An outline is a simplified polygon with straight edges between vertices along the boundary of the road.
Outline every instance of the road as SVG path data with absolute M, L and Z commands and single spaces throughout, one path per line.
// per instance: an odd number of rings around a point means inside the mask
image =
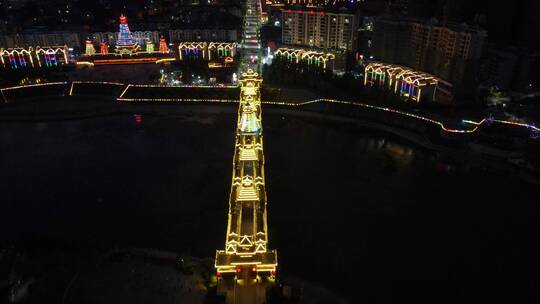
M 244 17 L 244 30 L 242 38 L 243 57 L 241 67 L 243 70 L 251 69 L 260 73 L 259 66 L 260 53 L 261 47 L 260 36 L 261 4 L 259 0 L 247 0 L 246 7 L 246 11 Z

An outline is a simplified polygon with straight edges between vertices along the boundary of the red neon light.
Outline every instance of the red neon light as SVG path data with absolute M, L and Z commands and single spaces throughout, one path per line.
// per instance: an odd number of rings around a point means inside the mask
M 290 15 L 292 13 L 291 9 L 290 9 L 287 11 Z
M 142 116 L 138 114 L 135 114 L 134 116 L 136 124 L 141 124 L 142 122 Z

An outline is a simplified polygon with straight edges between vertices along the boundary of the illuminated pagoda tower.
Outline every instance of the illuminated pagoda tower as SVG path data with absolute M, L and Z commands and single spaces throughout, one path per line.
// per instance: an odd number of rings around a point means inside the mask
M 93 56 L 96 52 L 95 48 L 92 41 L 89 39 L 88 38 L 85 42 L 85 55 L 88 56 Z
M 103 54 L 108 54 L 109 52 L 109 47 L 108 43 L 104 41 L 105 42 L 101 42 L 100 47 L 100 53 Z
M 152 53 L 156 50 L 154 50 L 154 45 L 152 41 L 148 39 L 146 42 L 146 52 L 148 53 Z
M 116 44 L 116 52 L 122 54 L 131 54 L 137 52 L 139 49 L 139 45 L 135 41 L 127 23 L 127 17 L 123 15 L 120 16 L 120 21 L 118 37 Z
M 166 41 L 164 37 L 162 36 L 160 37 L 159 46 L 159 52 L 164 53 L 169 53 L 169 49 Z

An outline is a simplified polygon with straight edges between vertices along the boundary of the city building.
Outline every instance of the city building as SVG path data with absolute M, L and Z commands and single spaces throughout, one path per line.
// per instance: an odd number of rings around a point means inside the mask
M 359 55 L 369 58 L 372 54 L 373 42 L 373 17 L 369 16 L 365 16 L 360 19 L 360 24 L 358 32 L 357 45 L 357 50 Z
M 232 42 L 236 42 L 238 39 L 238 35 L 237 30 L 231 29 L 174 29 L 169 31 L 169 42 L 190 41 L 213 41 Z
M 408 19 L 395 17 L 393 18 L 386 18 L 375 18 L 372 23 L 372 33 L 371 37 L 372 41 L 371 46 L 371 53 L 378 61 L 407 66 L 413 66 L 414 56 L 412 39 L 413 35 L 412 28 L 414 21 Z
M 80 56 L 77 65 L 84 66 L 107 65 L 112 64 L 118 65 L 122 64 L 167 63 L 175 60 L 174 55 L 170 53 L 166 41 L 162 36 L 154 40 L 159 41 L 159 51 L 156 53 L 154 42 L 147 38 L 143 43 L 139 44 L 130 30 L 126 18 L 123 14 L 120 18 L 119 31 L 116 37 L 115 43 L 113 43 L 115 52 L 109 54 L 109 41 L 113 41 L 106 38 L 113 38 L 108 35 L 102 38 L 100 35 L 94 35 L 93 40 L 88 38 L 85 42 L 85 51 L 84 56 Z M 97 53 L 94 45 L 97 39 L 101 52 Z
M 469 26 L 466 24 L 440 25 L 435 19 L 427 23 L 414 23 L 412 28 L 413 32 L 413 44 L 415 55 L 415 61 L 414 66 L 427 71 L 438 75 L 443 78 L 453 82 L 459 83 L 465 79 L 466 67 L 473 64 L 479 60 L 481 56 L 487 32 L 479 28 Z
M 306 8 L 313 8 L 317 7 L 321 8 L 326 7 L 338 7 L 347 6 L 349 7 L 357 5 L 365 4 L 366 0 L 264 0 L 263 2 L 266 7 L 298 7 L 298 6 Z
M 484 29 L 464 24 L 440 23 L 436 18 L 426 21 L 397 17 L 381 17 L 374 20 L 373 49 L 373 55 L 376 60 L 387 63 L 403 65 L 419 71 L 427 72 L 452 85 L 454 91 L 448 96 L 438 98 L 442 102 L 452 102 L 454 96 L 463 97 L 473 95 L 479 69 L 479 63 L 487 33 Z
M 282 43 L 286 45 L 314 47 L 322 49 L 340 49 L 350 51 L 356 51 L 357 42 L 356 44 L 358 23 L 357 25 L 357 16 L 349 13 L 331 12 L 308 10 L 282 10 L 282 17 L 283 22 L 282 31 Z
M 59 31 L 47 31 L 43 29 L 37 29 L 33 30 L 27 30 L 17 34 L 0 35 L 0 47 L 7 48 L 25 48 L 33 46 L 63 45 L 67 45 L 69 47 L 73 47 L 80 46 L 84 36 L 83 32 Z
M 481 77 L 483 84 L 491 86 L 496 86 L 500 89 L 506 91 L 521 91 L 538 87 L 540 83 L 539 77 L 537 72 L 540 67 L 540 54 L 531 51 L 527 49 L 499 44 L 488 44 L 485 48 L 482 58 L 481 69 Z

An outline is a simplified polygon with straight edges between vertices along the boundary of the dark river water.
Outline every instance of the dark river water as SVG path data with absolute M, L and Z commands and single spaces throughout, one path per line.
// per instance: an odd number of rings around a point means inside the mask
M 265 157 L 269 210 L 270 247 L 277 248 L 281 272 L 322 284 L 355 303 L 399 303 L 405 300 L 428 301 L 434 303 L 499 300 L 516 303 L 528 303 L 537 301 L 539 237 L 539 189 L 522 182 L 517 178 L 486 170 L 457 168 L 449 173 L 437 160 L 434 153 L 383 133 L 350 125 L 265 113 L 264 120 Z M 130 114 L 76 120 L 32 123 L 0 123 L 0 233 L 3 241 L 84 241 L 166 249 L 212 257 L 224 244 L 236 114 L 197 114 L 145 115 L 139 126 Z

